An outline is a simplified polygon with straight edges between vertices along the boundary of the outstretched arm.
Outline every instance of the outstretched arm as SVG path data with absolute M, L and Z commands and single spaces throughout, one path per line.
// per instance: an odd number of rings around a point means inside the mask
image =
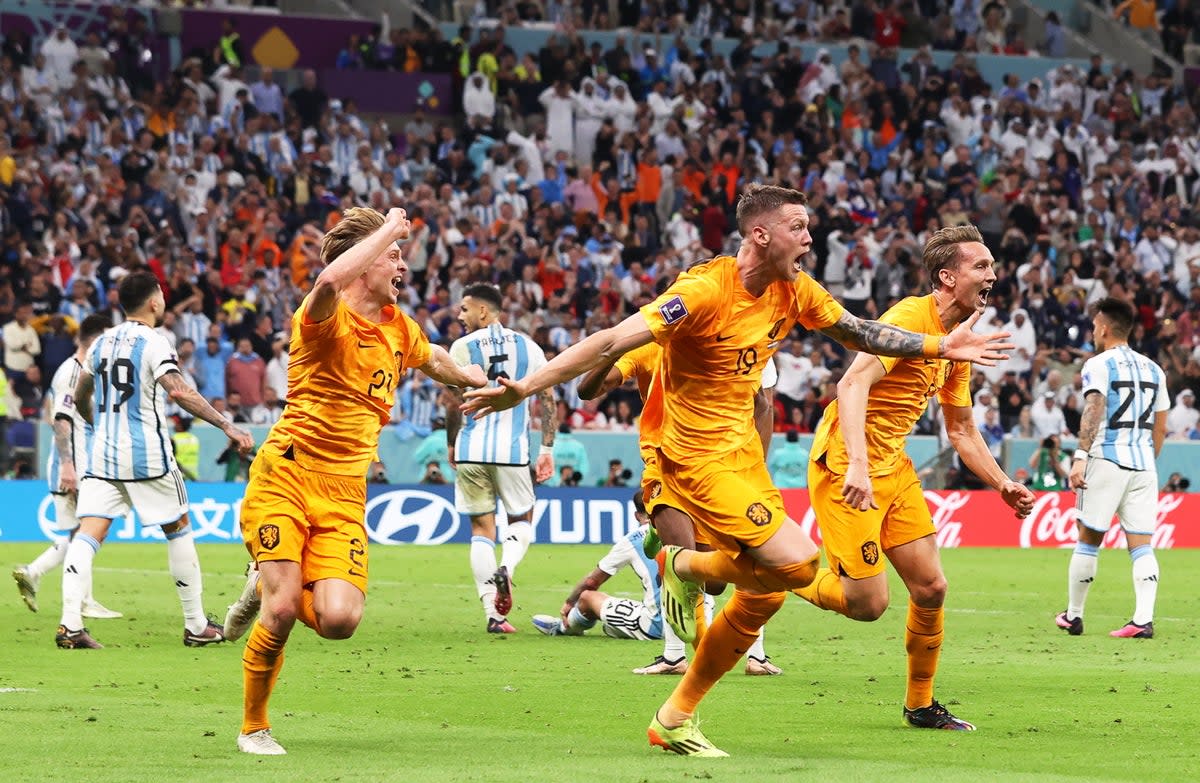
M 820 330 L 824 335 L 852 349 L 873 354 L 906 358 L 917 357 L 938 358 L 971 362 L 985 366 L 992 366 L 1009 358 L 1003 351 L 1014 349 L 1015 345 L 1005 342 L 1009 333 L 976 334 L 971 330 L 981 315 L 977 310 L 971 317 L 959 325 L 949 335 L 939 336 L 916 333 L 888 324 L 858 318 L 846 311 L 834 325 Z
M 421 365 L 417 368 L 434 380 L 452 387 L 481 387 L 487 385 L 487 377 L 482 368 L 477 365 L 470 364 L 465 366 L 460 366 L 456 364 L 445 349 L 437 345 L 432 345 L 430 357 L 425 364 Z
M 519 381 L 500 378 L 501 386 L 470 391 L 464 395 L 467 401 L 463 408 L 464 412 L 480 417 L 489 413 L 514 407 L 519 401 L 533 394 L 567 381 L 603 364 L 614 362 L 625 353 L 653 341 L 653 336 L 643 315 L 639 311 L 614 327 L 597 332 L 570 347 L 533 374 Z
M 620 371 L 616 368 L 615 363 L 619 357 L 615 357 L 611 362 L 607 362 L 589 371 L 578 384 L 576 391 L 580 398 L 584 400 L 589 400 L 602 397 L 620 385 L 624 379 Z
M 987 484 L 1001 493 L 1006 504 L 1013 508 L 1018 518 L 1025 518 L 1032 510 L 1035 498 L 1032 492 L 1022 484 L 1011 480 L 997 463 L 975 423 L 972 408 L 964 406 L 943 405 L 943 413 L 948 437 L 966 467 Z

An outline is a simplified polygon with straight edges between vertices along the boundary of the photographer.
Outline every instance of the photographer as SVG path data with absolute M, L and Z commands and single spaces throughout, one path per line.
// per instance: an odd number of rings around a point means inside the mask
M 434 460 L 427 463 L 425 471 L 420 481 L 423 484 L 428 484 L 443 485 L 447 483 L 438 461 Z
M 609 471 L 606 479 L 599 483 L 598 486 L 607 487 L 626 487 L 628 483 L 632 478 L 632 474 L 631 470 L 624 468 L 621 460 L 617 459 L 612 459 L 609 463 Z
M 578 487 L 583 478 L 583 474 L 569 465 L 563 465 L 560 470 L 560 486 L 567 487 Z
M 1061 451 L 1058 435 L 1052 435 L 1043 439 L 1040 448 L 1032 456 L 1029 462 L 1029 466 L 1033 473 L 1032 480 L 1030 487 L 1035 490 L 1067 490 L 1067 479 L 1069 474 L 1065 458 Z
M 1181 493 L 1190 491 L 1190 480 L 1177 472 L 1171 474 L 1161 490 L 1162 493 Z

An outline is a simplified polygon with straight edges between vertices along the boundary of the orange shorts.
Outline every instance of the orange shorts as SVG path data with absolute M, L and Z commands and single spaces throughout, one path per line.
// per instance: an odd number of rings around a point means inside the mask
M 669 493 L 681 509 L 692 518 L 698 541 L 703 541 L 735 558 L 746 549 L 761 546 L 777 531 L 787 517 L 780 492 L 773 484 L 762 455 L 761 445 L 755 439 L 735 453 L 722 456 L 702 465 L 682 465 L 673 462 L 660 453 L 659 458 L 663 479 L 664 494 Z
M 335 578 L 350 582 L 366 593 L 368 568 L 367 537 L 364 525 L 366 492 L 365 477 L 349 478 L 301 468 L 293 459 L 262 448 L 251 465 L 248 485 L 241 508 L 240 525 L 245 544 L 256 562 L 271 561 L 292 561 L 300 563 L 304 585 L 323 579 Z
M 844 476 L 831 471 L 822 460 L 811 462 L 809 469 L 809 488 L 810 500 L 821 534 L 830 568 L 836 573 L 855 579 L 863 579 L 883 572 L 885 568 L 884 553 L 893 548 L 937 533 L 916 472 L 910 459 L 904 457 L 892 473 L 871 478 L 874 499 L 879 508 L 864 512 L 851 508 L 842 498 Z
M 653 452 L 649 454 L 643 454 L 644 466 L 641 485 L 643 493 L 643 500 L 647 513 L 653 521 L 656 510 L 664 507 L 678 510 L 682 512 L 684 507 L 663 482 L 659 465 L 657 453 Z M 698 528 L 693 521 L 692 525 L 694 538 L 698 546 L 711 546 L 710 541 L 703 531 Z

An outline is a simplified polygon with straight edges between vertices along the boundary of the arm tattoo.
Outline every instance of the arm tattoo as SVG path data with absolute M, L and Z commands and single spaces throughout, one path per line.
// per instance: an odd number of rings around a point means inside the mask
M 178 370 L 171 370 L 158 379 L 160 384 L 164 387 L 172 401 L 191 414 L 224 431 L 229 422 L 201 395 L 187 384 Z
M 1089 450 L 1093 444 L 1103 421 L 1105 404 L 1103 395 L 1099 393 L 1087 394 L 1082 415 L 1078 438 L 1078 449 Z
M 847 347 L 877 355 L 901 357 L 923 357 L 924 335 L 875 321 L 860 319 L 846 311 L 834 325 L 821 329 L 821 333 Z
M 553 389 L 546 389 L 539 393 L 540 407 L 541 444 L 546 447 L 550 447 L 554 445 L 557 426 L 557 411 Z
M 74 460 L 72 454 L 72 445 L 73 423 L 70 418 L 64 417 L 55 419 L 53 426 L 54 444 L 60 463 L 74 466 Z
M 451 403 L 446 406 L 446 431 L 448 447 L 453 448 L 462 425 L 463 417 L 461 409 L 464 399 L 462 390 L 456 387 L 447 387 L 447 392 L 451 398 Z

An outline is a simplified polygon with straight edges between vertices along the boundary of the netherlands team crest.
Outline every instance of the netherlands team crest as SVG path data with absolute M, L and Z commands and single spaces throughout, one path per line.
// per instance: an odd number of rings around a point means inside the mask
M 658 498 L 662 493 L 662 481 L 656 481 L 651 488 L 649 494 L 649 500 L 653 500 Z
M 273 524 L 265 524 L 258 527 L 258 538 L 261 546 L 268 550 L 272 550 L 276 548 L 280 542 L 280 532 L 278 526 Z
M 873 541 L 869 541 L 863 545 L 861 549 L 864 563 L 874 566 L 879 560 L 879 548 L 877 543 Z
M 772 513 L 762 502 L 755 502 L 749 506 L 746 512 L 747 518 L 755 525 L 760 527 L 768 525 L 771 521 L 772 517 Z

